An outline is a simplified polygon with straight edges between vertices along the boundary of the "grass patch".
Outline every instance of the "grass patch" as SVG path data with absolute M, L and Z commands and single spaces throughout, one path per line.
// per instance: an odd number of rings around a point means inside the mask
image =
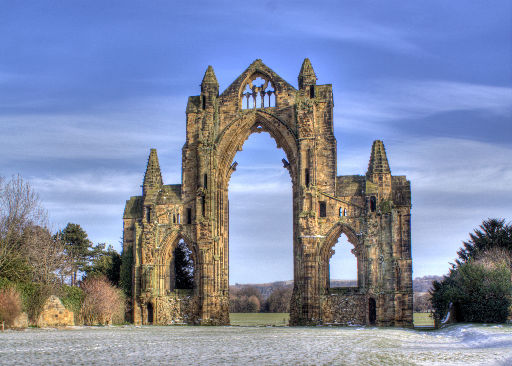
M 289 313 L 230 313 L 230 321 L 231 325 L 242 326 L 285 326 L 289 325 Z M 434 319 L 430 317 L 430 313 L 414 313 L 413 317 L 415 326 L 434 326 Z
M 431 318 L 431 313 L 415 313 L 414 312 L 413 317 L 414 326 L 434 326 L 434 320 L 432 316 Z
M 231 325 L 242 326 L 287 326 L 289 323 L 289 313 L 230 313 L 230 321 Z

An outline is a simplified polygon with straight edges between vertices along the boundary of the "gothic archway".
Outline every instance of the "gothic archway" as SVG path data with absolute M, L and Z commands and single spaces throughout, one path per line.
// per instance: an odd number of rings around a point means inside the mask
M 216 212 L 220 222 L 217 228 L 217 233 L 222 251 L 225 255 L 221 272 L 226 275 L 221 279 L 225 290 L 229 292 L 229 231 L 224 229 L 229 226 L 229 186 L 231 175 L 236 168 L 233 164 L 236 153 L 241 150 L 243 145 L 252 133 L 268 133 L 274 140 L 278 148 L 282 148 L 287 158 L 283 162 L 290 175 L 292 186 L 291 197 L 297 197 L 299 193 L 296 165 L 297 155 L 297 144 L 296 137 L 286 123 L 271 115 L 260 110 L 246 112 L 238 119 L 230 123 L 219 135 L 216 152 L 218 164 L 215 178 L 217 197 L 217 208 Z M 296 217 L 298 210 L 296 199 L 292 205 L 293 216 Z M 295 224 L 292 233 L 297 232 Z M 293 243 L 295 235 L 289 240 Z M 292 256 L 292 249 L 289 254 Z
M 175 231 L 167 233 L 162 241 L 160 252 L 162 254 L 157 258 L 158 273 L 158 284 L 159 294 L 163 296 L 167 295 L 176 290 L 185 290 L 175 286 L 176 280 L 173 273 L 174 267 L 174 255 L 179 243 L 182 242 L 190 252 L 191 259 L 193 263 L 194 270 L 193 275 L 193 290 L 196 290 L 198 281 L 199 272 L 195 270 L 197 267 L 197 247 L 191 240 L 181 233 Z
M 355 230 L 349 225 L 345 223 L 338 222 L 328 231 L 322 244 L 319 248 L 318 255 L 320 262 L 319 269 L 320 287 L 320 294 L 328 294 L 330 286 L 329 267 L 330 259 L 333 253 L 333 249 L 341 235 L 345 235 L 347 237 L 348 241 L 353 247 L 352 252 L 356 258 L 357 262 L 357 287 L 361 287 L 364 286 L 364 276 L 362 267 L 364 262 L 364 251 L 360 242 L 360 240 Z

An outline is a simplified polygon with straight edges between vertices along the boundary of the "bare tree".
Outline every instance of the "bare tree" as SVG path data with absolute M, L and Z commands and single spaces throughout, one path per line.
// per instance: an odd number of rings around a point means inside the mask
M 15 281 L 22 280 L 31 280 L 48 284 L 56 281 L 56 274 L 63 271 L 66 260 L 62 243 L 52 236 L 48 227 L 47 211 L 42 207 L 39 197 L 28 182 L 24 181 L 22 177 L 17 174 L 7 181 L 0 176 L 0 277 L 5 277 Z
M 429 293 L 414 293 L 414 297 L 413 308 L 414 312 L 429 312 L 433 311 L 432 305 L 430 301 L 430 297 L 431 297 Z
M 289 312 L 289 309 L 292 292 L 292 287 L 279 287 L 274 289 L 267 300 L 267 307 L 269 312 L 274 313 L 284 313 Z
M 30 185 L 26 182 L 18 175 L 13 177 L 8 181 L 0 177 L 0 276 L 6 277 L 16 280 L 26 277 L 30 270 L 24 257 L 22 248 L 23 242 L 22 238 L 24 230 L 29 226 L 38 225 L 43 227 L 47 226 L 47 218 L 46 211 L 42 208 L 39 198 Z
M 57 282 L 59 278 L 58 275 L 66 275 L 67 259 L 64 252 L 64 247 L 63 243 L 50 233 L 49 229 L 39 226 L 30 226 L 24 229 L 22 244 L 23 252 L 32 268 L 32 277 L 34 281 L 46 284 L 51 284 Z
M 111 285 L 108 279 L 100 277 L 94 277 L 92 278 L 88 278 L 83 281 L 81 286 L 84 292 L 85 297 L 82 304 L 81 315 L 85 324 L 89 325 L 102 324 L 111 324 L 116 316 L 122 319 L 124 315 L 124 306 L 125 300 L 122 291 Z
M 22 308 L 20 296 L 16 290 L 12 288 L 5 289 L 0 289 L 0 326 L 4 321 L 7 326 L 12 326 L 13 322 L 20 313 Z

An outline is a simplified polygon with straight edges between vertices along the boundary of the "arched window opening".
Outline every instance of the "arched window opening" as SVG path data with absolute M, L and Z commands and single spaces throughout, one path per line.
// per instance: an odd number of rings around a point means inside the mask
M 202 109 L 205 110 L 206 108 L 206 96 L 204 95 L 202 95 Z
M 322 217 L 322 218 L 327 216 L 326 211 L 326 202 L 324 201 L 320 201 L 319 204 L 319 216 Z
M 248 81 L 248 82 L 243 90 L 242 95 L 241 101 L 242 109 L 264 108 L 271 107 L 275 107 L 275 91 L 273 86 L 271 82 L 261 76 L 257 76 L 253 79 Z
M 177 217 L 177 223 L 180 224 L 180 215 L 178 212 Z
M 146 207 L 146 221 L 149 222 L 150 222 L 151 216 L 151 209 L 150 207 Z
M 203 177 L 203 185 L 204 189 L 207 189 L 208 187 L 208 183 L 207 174 L 204 174 Z
M 395 268 L 396 286 L 396 290 L 399 291 L 401 290 L 401 270 L 399 266 L 397 265 Z
M 192 224 L 192 210 L 190 207 L 186 209 L 187 215 L 187 224 Z
M 170 265 L 170 286 L 171 290 L 180 289 L 194 289 L 194 264 L 191 251 L 183 240 L 180 240 L 175 248 Z
M 310 186 L 310 172 L 309 168 L 306 168 L 305 171 L 305 186 L 308 187 Z
M 371 196 L 370 199 L 370 210 L 371 212 L 375 212 L 376 210 L 376 198 L 375 196 Z
M 332 249 L 331 257 L 329 263 L 329 282 L 330 288 L 351 287 L 357 287 L 357 277 L 358 273 L 357 268 L 357 257 L 352 253 L 353 245 L 348 240 L 346 236 L 342 234 Z
M 176 224 L 176 214 L 173 214 L 173 224 Z
M 348 216 L 348 211 L 345 207 L 343 210 L 343 216 Z
M 343 210 L 340 206 L 339 211 L 339 215 L 341 218 Z
M 310 87 L 310 98 L 315 98 L 315 86 L 313 85 L 311 86 Z
M 261 95 L 261 93 L 256 93 L 255 106 L 255 108 L 261 108 L 265 107 L 263 105 L 263 101 Z
M 268 93 L 267 91 L 268 99 L 268 107 L 275 107 L 276 105 L 276 98 L 274 90 L 271 90 L 271 93 Z
M 253 94 L 250 86 L 247 84 L 242 95 L 242 109 L 251 109 L 254 107 L 254 103 Z

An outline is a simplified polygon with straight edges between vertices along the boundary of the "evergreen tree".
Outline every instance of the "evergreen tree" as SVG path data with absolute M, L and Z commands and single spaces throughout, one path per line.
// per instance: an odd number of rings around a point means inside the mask
M 105 250 L 106 244 L 104 243 L 100 243 L 91 249 L 91 263 L 85 269 L 85 273 L 87 277 L 104 276 L 110 281 L 112 285 L 117 286 L 120 278 L 121 256 L 110 244 Z
M 457 265 L 464 263 L 473 258 L 477 258 L 478 254 L 494 248 L 499 248 L 504 249 L 512 253 L 512 225 L 506 224 L 504 219 L 491 218 L 484 221 L 479 227 L 479 229 L 475 229 L 474 232 L 469 234 L 470 238 L 468 241 L 463 242 L 463 246 L 457 253 L 460 259 L 456 260 Z
M 456 320 L 468 322 L 504 322 L 509 314 L 512 301 L 512 283 L 511 278 L 512 264 L 512 226 L 505 223 L 505 219 L 487 219 L 471 234 L 470 238 L 457 253 L 459 257 L 452 266 L 448 275 L 441 281 L 433 281 L 433 288 L 430 292 L 432 305 L 438 318 L 443 318 L 452 304 Z
M 133 249 L 130 245 L 129 247 L 122 251 L 121 258 L 119 285 L 124 292 L 126 296 L 130 297 L 132 293 L 132 277 L 133 255 Z
M 68 259 L 72 286 L 76 285 L 77 281 L 78 272 L 85 272 L 92 253 L 92 243 L 88 238 L 87 233 L 78 224 L 68 223 L 66 227 L 58 234 L 59 239 L 64 243 L 65 253 Z
M 192 254 L 190 250 L 182 240 L 180 240 L 174 252 L 175 276 L 175 289 L 193 289 L 194 283 L 194 265 L 191 254 Z

